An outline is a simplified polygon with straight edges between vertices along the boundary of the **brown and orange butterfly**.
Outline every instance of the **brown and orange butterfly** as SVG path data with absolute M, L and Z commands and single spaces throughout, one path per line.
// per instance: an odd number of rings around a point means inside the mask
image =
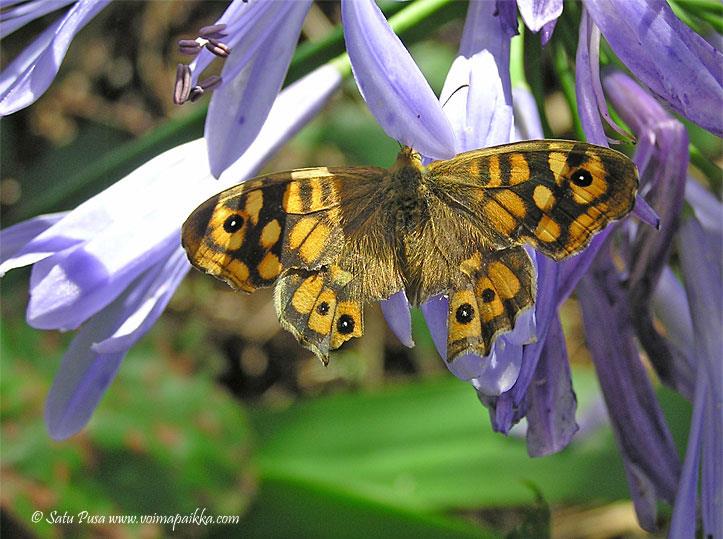
M 518 315 L 535 304 L 535 277 L 532 262 L 521 245 L 528 244 L 557 261 L 580 252 L 606 224 L 632 211 L 638 184 L 636 167 L 624 154 L 604 147 L 564 140 L 523 141 L 464 153 L 423 167 L 419 154 L 405 146 L 390 169 L 368 167 L 308 168 L 258 177 L 216 195 L 199 206 L 183 225 L 182 242 L 193 265 L 247 293 L 275 283 L 274 302 L 281 325 L 326 363 L 330 351 L 363 332 L 363 307 L 366 302 L 385 299 L 403 289 L 414 306 L 440 293 L 449 296 L 447 361 L 469 352 L 487 356 L 497 335 L 513 330 Z

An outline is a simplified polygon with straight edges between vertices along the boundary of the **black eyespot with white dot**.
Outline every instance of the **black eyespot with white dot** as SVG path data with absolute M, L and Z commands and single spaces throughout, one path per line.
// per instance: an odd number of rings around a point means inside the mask
M 317 306 L 316 311 L 319 315 L 324 316 L 329 313 L 330 307 L 328 303 L 329 302 L 323 301 Z
M 473 307 L 468 303 L 464 303 L 457 308 L 456 313 L 456 321 L 462 324 L 467 324 L 471 322 L 474 318 L 475 312 Z
M 242 215 L 236 214 L 231 214 L 224 222 L 223 227 L 226 232 L 230 234 L 236 232 L 242 228 L 244 224 L 244 219 Z
M 591 185 L 593 181 L 592 173 L 585 169 L 581 168 L 572 173 L 571 179 L 574 184 L 580 187 L 587 187 Z
M 495 293 L 491 288 L 487 288 L 482 291 L 481 298 L 485 303 L 489 303 L 493 301 L 495 297 Z
M 355 322 L 353 317 L 347 314 L 343 314 L 337 321 L 337 329 L 339 333 L 344 334 L 351 334 L 354 330 Z

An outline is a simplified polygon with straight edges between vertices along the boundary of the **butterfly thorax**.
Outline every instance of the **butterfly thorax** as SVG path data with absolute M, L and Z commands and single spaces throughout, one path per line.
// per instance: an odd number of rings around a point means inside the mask
M 423 169 L 420 155 L 408 147 L 404 147 L 399 154 L 397 160 L 389 170 L 390 174 L 387 197 L 390 203 L 390 209 L 394 217 L 397 239 L 401 240 L 411 231 L 420 225 L 426 214 L 426 188 L 423 184 Z

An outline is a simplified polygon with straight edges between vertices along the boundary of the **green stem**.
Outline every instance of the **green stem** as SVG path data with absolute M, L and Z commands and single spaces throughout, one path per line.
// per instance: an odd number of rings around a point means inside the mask
M 524 32 L 524 45 L 523 49 L 526 80 L 529 84 L 530 89 L 534 98 L 539 112 L 544 135 L 549 138 L 553 135 L 546 112 L 544 104 L 545 94 L 544 87 L 543 60 L 543 53 L 539 38 L 529 32 Z
M 573 125 L 576 136 L 579 140 L 585 140 L 585 135 L 581 123 L 577 107 L 575 81 L 575 77 L 570 65 L 570 62 L 563 46 L 559 45 L 554 47 L 554 69 L 559 79 L 562 91 L 570 109 L 573 120 Z
M 714 163 L 705 157 L 705 156 L 695 145 L 691 144 L 689 146 L 690 162 L 704 174 L 712 190 L 720 200 L 723 193 L 723 170 Z

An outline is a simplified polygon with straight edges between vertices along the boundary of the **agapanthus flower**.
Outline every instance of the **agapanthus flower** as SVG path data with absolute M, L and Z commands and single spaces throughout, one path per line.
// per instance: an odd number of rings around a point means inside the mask
M 65 5 L 72 4 L 56 21 L 47 28 L 29 45 L 0 73 L 0 115 L 8 115 L 32 104 L 49 88 L 76 33 L 81 29 L 111 1 L 109 0 L 48 0 L 10 5 L 0 15 L 0 40 L 26 24 Z
M 0 275 L 13 268 L 33 264 L 27 320 L 31 326 L 41 329 L 79 330 L 66 352 L 46 404 L 46 420 L 51 437 L 58 439 L 66 438 L 83 427 L 113 378 L 126 352 L 156 321 L 190 266 L 180 243 L 180 226 L 187 215 L 201 202 L 218 191 L 252 176 L 262 165 L 265 159 L 314 116 L 341 82 L 341 76 L 335 68 L 325 66 L 306 76 L 282 92 L 276 100 L 263 126 L 247 151 L 216 181 L 209 170 L 205 141 L 199 139 L 171 149 L 148 162 L 109 188 L 69 212 L 41 217 L 4 229 L 1 233 L 2 255 Z M 159 209 L 157 201 L 160 197 L 169 201 Z
M 490 407 L 495 429 L 505 432 L 524 416 L 528 422 L 528 448 L 533 456 L 558 451 L 568 443 L 577 429 L 574 419 L 575 401 L 557 307 L 569 295 L 583 276 L 581 300 L 590 345 L 622 453 L 634 503 L 643 527 L 654 529 L 657 499 L 673 502 L 682 467 L 648 377 L 639 358 L 636 337 L 646 346 L 652 325 L 650 298 L 668 255 L 681 204 L 688 158 L 686 130 L 648 96 L 644 99 L 615 88 L 617 74 L 607 79 L 612 101 L 641 141 L 635 158 L 644 177 L 642 192 L 656 204 L 653 210 L 639 197 L 637 214 L 646 224 L 634 226 L 637 240 L 628 240 L 630 252 L 637 254 L 631 261 L 629 290 L 609 257 L 614 226 L 601 233 L 586 252 L 560 264 L 536 255 L 539 290 L 532 324 L 499 339 L 488 358 L 466 357 L 449 367 L 455 374 L 472 382 L 484 403 Z M 443 103 L 454 90 L 460 94 L 444 106 L 455 136 L 455 152 L 507 141 L 511 135 L 512 120 L 508 70 L 510 28 L 492 3 L 471 3 L 463 41 L 442 95 Z M 357 62 L 355 72 L 358 82 L 363 76 L 379 85 L 362 90 L 369 106 L 381 125 L 407 144 L 434 146 L 428 157 L 438 157 L 440 145 L 449 146 L 447 130 L 432 106 L 428 90 L 415 75 L 404 78 L 404 83 L 420 85 L 418 91 L 399 85 L 398 65 L 406 72 L 415 71 L 401 51 L 396 59 L 372 57 L 368 63 Z M 600 34 L 587 14 L 583 12 L 578 53 L 577 84 L 581 119 L 589 141 L 607 146 L 600 117 L 611 123 L 600 79 L 598 61 Z M 701 77 L 672 76 L 657 93 L 683 114 L 699 122 L 698 106 L 680 107 L 675 97 L 704 86 L 703 98 L 718 111 L 723 103 L 715 86 L 705 74 Z M 447 301 L 443 295 L 421 306 L 440 354 L 444 357 L 446 344 Z M 407 302 L 401 292 L 383 305 L 385 315 L 404 343 L 412 343 Z M 692 388 L 688 365 L 664 360 L 658 368 L 664 380 L 685 393 Z M 673 28 L 670 46 L 674 48 L 687 41 L 700 42 L 669 19 L 665 6 L 654 19 Z M 665 65 L 665 60 L 651 57 L 651 51 L 638 49 L 640 57 L 627 55 L 633 65 Z M 383 31 L 368 30 L 364 37 L 377 50 L 383 48 Z M 411 103 L 407 112 L 383 105 L 389 102 Z M 433 143 L 419 140 L 421 134 L 442 133 Z M 604 35 L 613 41 L 619 37 L 606 21 Z M 595 18 L 616 17 L 610 10 L 596 10 Z M 535 126 L 527 135 L 541 138 L 541 130 Z M 697 69 L 706 58 L 694 58 L 690 63 Z M 531 330 L 538 342 L 525 344 Z M 429 120 L 425 127 L 416 126 L 421 117 Z M 356 43 L 346 40 L 352 57 Z M 610 328 L 615 328 L 616 339 L 609 339 Z M 632 321 L 630 301 L 637 315 Z M 639 76 L 648 83 L 644 70 Z M 524 337 L 515 341 L 517 331 Z M 527 124 L 539 126 L 533 119 Z

